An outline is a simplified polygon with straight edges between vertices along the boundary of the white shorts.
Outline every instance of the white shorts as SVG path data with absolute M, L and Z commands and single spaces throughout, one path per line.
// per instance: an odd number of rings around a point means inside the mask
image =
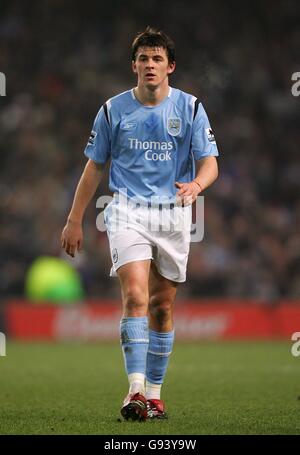
M 112 265 L 110 276 L 117 276 L 116 272 L 119 267 L 130 262 L 149 259 L 153 260 L 159 273 L 164 277 L 175 282 L 184 282 L 186 278 L 186 269 L 190 245 L 190 235 L 192 210 L 191 206 L 183 207 L 179 206 L 169 207 L 160 207 L 137 206 L 128 201 L 127 205 L 115 199 L 104 209 L 104 217 L 110 246 Z

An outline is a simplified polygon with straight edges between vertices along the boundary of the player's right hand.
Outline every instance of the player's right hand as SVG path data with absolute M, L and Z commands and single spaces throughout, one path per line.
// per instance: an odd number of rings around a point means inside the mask
M 74 258 L 77 249 L 79 253 L 82 249 L 83 235 L 82 224 L 79 222 L 75 222 L 68 219 L 67 223 L 64 228 L 62 232 L 61 239 L 61 247 L 65 250 L 67 254 Z

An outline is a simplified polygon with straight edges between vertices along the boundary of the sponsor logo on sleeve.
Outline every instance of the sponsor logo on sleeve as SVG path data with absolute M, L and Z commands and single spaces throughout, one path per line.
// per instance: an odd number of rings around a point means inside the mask
M 205 129 L 209 142 L 214 143 L 215 143 L 215 137 L 213 132 L 211 128 L 207 128 Z
M 94 145 L 97 134 L 96 132 L 92 130 L 88 141 L 88 144 L 93 145 Z

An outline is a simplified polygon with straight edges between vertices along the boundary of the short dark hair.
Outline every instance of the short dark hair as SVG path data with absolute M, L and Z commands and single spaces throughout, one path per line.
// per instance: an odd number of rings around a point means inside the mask
M 167 54 L 169 63 L 175 62 L 175 45 L 171 38 L 163 32 L 148 26 L 143 32 L 139 32 L 134 39 L 132 45 L 132 60 L 135 61 L 136 59 L 136 54 L 139 47 L 157 47 L 164 48 Z

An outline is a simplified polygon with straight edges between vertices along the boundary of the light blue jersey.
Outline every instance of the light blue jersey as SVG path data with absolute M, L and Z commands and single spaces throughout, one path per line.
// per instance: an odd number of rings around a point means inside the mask
M 96 162 L 104 164 L 111 159 L 109 188 L 113 193 L 122 193 L 126 187 L 128 197 L 134 197 L 143 201 L 149 201 L 154 198 L 168 198 L 170 202 L 175 200 L 175 195 L 178 190 L 174 182 L 190 182 L 195 176 L 195 161 L 207 156 L 218 156 L 218 149 L 205 111 L 201 103 L 193 96 L 177 89 L 170 88 L 168 96 L 158 105 L 152 107 L 141 104 L 135 97 L 133 89 L 120 94 L 107 101 L 101 108 L 97 114 L 89 140 L 84 152 L 87 157 Z

